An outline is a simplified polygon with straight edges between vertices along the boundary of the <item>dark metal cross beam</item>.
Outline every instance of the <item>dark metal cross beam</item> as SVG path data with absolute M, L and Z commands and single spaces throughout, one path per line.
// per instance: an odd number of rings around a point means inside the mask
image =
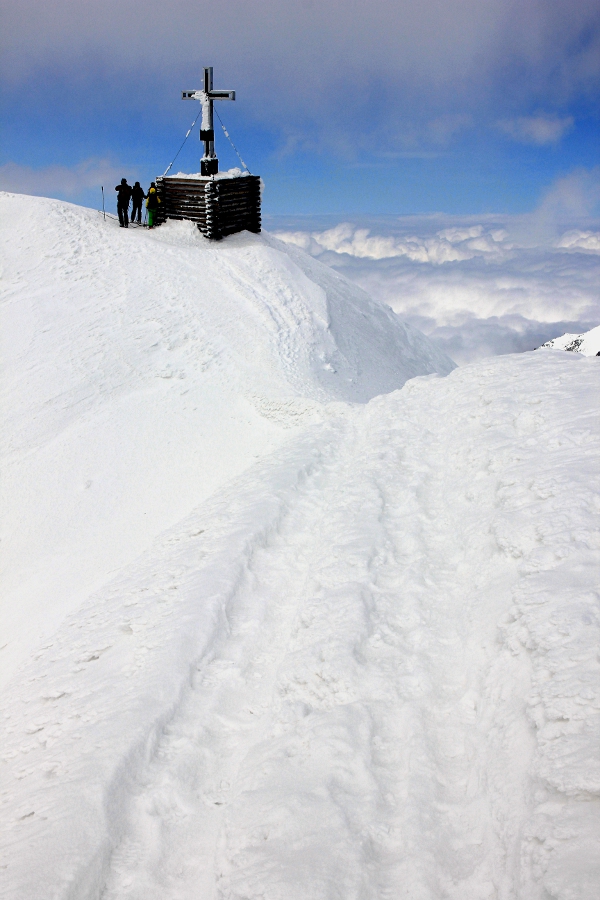
M 199 100 L 202 104 L 202 117 L 200 138 L 204 143 L 204 155 L 201 160 L 201 175 L 212 175 L 218 173 L 218 160 L 215 153 L 214 144 L 213 107 L 213 100 L 235 100 L 235 91 L 213 90 L 213 68 L 207 66 L 204 70 L 204 85 L 201 91 L 182 91 L 182 99 L 192 99 Z

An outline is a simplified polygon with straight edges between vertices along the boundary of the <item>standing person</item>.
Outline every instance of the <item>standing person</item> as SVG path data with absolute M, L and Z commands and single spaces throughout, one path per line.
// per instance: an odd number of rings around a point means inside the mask
M 132 189 L 132 203 L 131 222 L 134 223 L 136 218 L 136 212 L 137 214 L 137 223 L 141 224 L 142 201 L 147 197 L 143 189 L 140 185 L 139 181 L 136 181 L 134 186 Z
M 146 202 L 146 207 L 148 211 L 148 227 L 151 228 L 155 227 L 156 215 L 160 199 L 157 194 L 154 181 L 149 190 Z
M 126 179 L 124 177 L 118 186 L 114 187 L 118 194 L 117 203 L 117 209 L 121 228 L 122 227 L 128 227 L 128 214 L 129 204 L 132 193 L 132 189 L 127 183 Z

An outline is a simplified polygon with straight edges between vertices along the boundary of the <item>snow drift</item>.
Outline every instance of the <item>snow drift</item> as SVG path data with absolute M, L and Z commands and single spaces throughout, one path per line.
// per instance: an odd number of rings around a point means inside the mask
M 287 439 L 291 425 L 318 416 L 321 403 L 337 399 L 362 402 L 400 386 L 413 375 L 450 371 L 454 364 L 424 336 L 327 267 L 267 236 L 237 235 L 216 246 L 206 241 L 192 224 L 172 222 L 152 232 L 120 229 L 94 212 L 57 201 L 2 194 L 0 208 L 4 297 L 2 311 L 2 405 L 5 412 L 0 450 L 2 470 L 3 630 L 0 682 L 28 652 L 113 571 L 137 556 L 160 531 L 179 520 L 217 487 Z
M 9 900 L 378 900 L 596 900 L 600 890 L 597 849 L 600 819 L 599 600 L 597 585 L 600 433 L 596 400 L 600 360 L 579 354 L 545 352 L 493 358 L 451 372 L 408 380 L 409 366 L 452 368 L 432 347 L 333 273 L 270 240 L 239 236 L 215 248 L 182 225 L 148 235 L 121 231 L 65 204 L 5 197 L 13 224 L 5 273 L 10 430 L 6 427 L 5 487 L 19 539 L 6 534 L 28 580 L 1 607 L 20 650 L 12 656 L 13 675 L 0 696 L 2 891 Z M 405 387 L 380 394 L 394 377 Z M 95 558 L 90 549 L 97 537 L 104 549 Z M 382 354 L 382 373 L 370 355 Z

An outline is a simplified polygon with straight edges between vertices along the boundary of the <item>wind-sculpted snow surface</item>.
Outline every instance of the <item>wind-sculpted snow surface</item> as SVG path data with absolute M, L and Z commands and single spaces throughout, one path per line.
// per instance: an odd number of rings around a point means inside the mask
M 2 243 L 2 427 L 0 437 L 3 578 L 0 682 L 110 575 L 144 551 L 155 536 L 177 522 L 217 488 L 290 438 L 294 427 L 319 419 L 321 403 L 337 399 L 362 402 L 399 387 L 413 375 L 450 371 L 454 364 L 425 337 L 332 270 L 267 236 L 241 234 L 211 245 L 190 222 L 171 222 L 152 232 L 120 228 L 115 220 L 57 201 L 3 194 L 0 198 L 0 239 Z
M 71 615 L 5 692 L 3 706 L 3 879 L 6 897 L 33 900 L 212 900 L 443 900 L 596 900 L 600 893 L 597 849 L 600 824 L 598 605 L 597 575 L 600 435 L 596 404 L 600 370 L 597 359 L 571 354 L 537 353 L 482 361 L 442 377 L 418 378 L 364 406 L 330 405 L 289 444 L 230 482 Z

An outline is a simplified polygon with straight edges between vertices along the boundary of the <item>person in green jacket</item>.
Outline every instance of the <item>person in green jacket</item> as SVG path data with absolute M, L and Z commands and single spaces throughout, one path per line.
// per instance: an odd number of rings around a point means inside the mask
M 153 182 L 149 190 L 146 202 L 146 206 L 148 213 L 148 227 L 151 228 L 155 227 L 156 215 L 160 201 Z

